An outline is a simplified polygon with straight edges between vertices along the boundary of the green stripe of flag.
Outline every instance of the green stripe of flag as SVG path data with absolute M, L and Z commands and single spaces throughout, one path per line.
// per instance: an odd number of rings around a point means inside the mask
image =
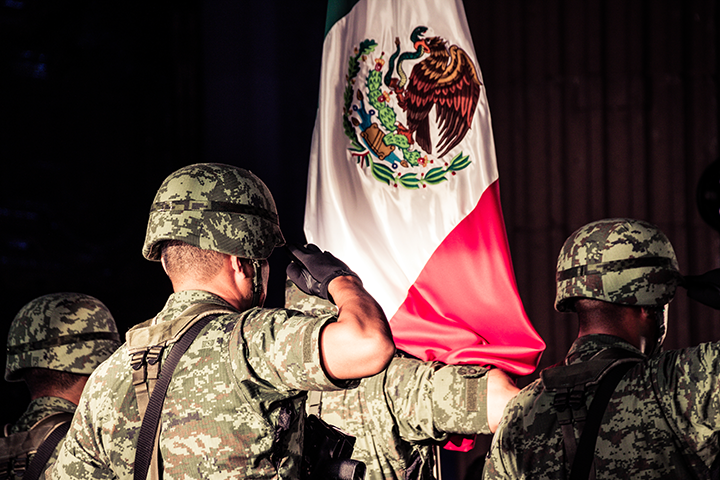
M 334 24 L 350 12 L 350 10 L 361 0 L 328 0 L 328 6 L 327 11 L 325 31 L 324 35 L 326 36 Z

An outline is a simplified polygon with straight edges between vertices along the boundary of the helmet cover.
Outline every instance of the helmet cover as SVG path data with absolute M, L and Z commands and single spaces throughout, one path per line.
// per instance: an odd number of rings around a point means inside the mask
M 90 374 L 120 346 L 120 337 L 114 320 L 110 312 L 104 304 L 94 297 L 84 294 L 63 292 L 46 295 L 32 300 L 19 311 L 13 320 L 9 330 L 7 342 L 7 359 L 5 377 L 6 381 L 21 381 L 19 371 L 26 368 L 43 368 L 79 374 Z
M 611 218 L 590 223 L 582 227 L 567 238 L 560 252 L 557 263 L 555 309 L 561 312 L 574 311 L 574 299 L 581 298 L 597 299 L 611 303 L 635 306 L 662 306 L 670 302 L 681 279 L 675 254 L 672 246 L 665 234 L 652 224 L 638 220 L 622 218 Z
M 283 245 L 285 241 L 280 229 L 275 202 L 268 188 L 257 176 L 242 168 L 221 164 L 195 164 L 180 169 L 167 177 L 156 194 L 151 210 L 142 252 L 146 259 L 160 261 L 159 243 L 169 240 L 179 240 L 204 250 L 211 250 L 243 258 L 256 259 L 267 259 L 275 247 Z

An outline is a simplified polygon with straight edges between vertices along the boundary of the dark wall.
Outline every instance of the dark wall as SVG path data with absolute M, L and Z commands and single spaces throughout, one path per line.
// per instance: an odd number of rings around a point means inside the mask
M 140 6 L 126 2 L 52 2 L 45 0 L 5 2 L 0 8 L 0 316 L 0 336 L 5 340 L 11 319 L 24 304 L 41 294 L 72 290 L 96 296 L 110 308 L 123 335 L 130 326 L 154 315 L 163 305 L 172 288 L 159 264 L 143 259 L 141 253 L 149 206 L 162 180 L 175 169 L 195 162 L 223 162 L 248 168 L 260 176 L 274 193 L 287 240 L 301 243 L 307 164 L 316 106 L 325 13 L 325 2 L 287 4 L 283 2 L 162 2 Z M 280 251 L 271 257 L 272 278 L 267 305 L 283 306 L 286 259 Z M 23 384 L 5 384 L 2 403 L 6 408 L 2 420 L 8 421 L 22 414 L 28 398 Z
M 714 0 L 676 1 L 510 1 L 504 2 L 482 1 L 466 2 L 467 12 L 487 90 L 496 144 L 502 202 L 520 294 L 530 318 L 548 345 L 541 365 L 550 365 L 561 359 L 578 331 L 572 315 L 562 315 L 553 310 L 555 261 L 565 237 L 584 224 L 601 218 L 625 216 L 647 220 L 659 226 L 673 242 L 683 274 L 697 274 L 720 266 L 720 236 L 700 216 L 695 196 L 702 173 L 718 159 L 718 2 Z M 670 307 L 670 325 L 666 346 L 674 349 L 720 338 L 719 313 L 689 301 L 681 288 Z

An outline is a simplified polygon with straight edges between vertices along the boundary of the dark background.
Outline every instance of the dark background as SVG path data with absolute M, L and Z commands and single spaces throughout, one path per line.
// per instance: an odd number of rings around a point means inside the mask
M 179 167 L 196 162 L 224 162 L 248 168 L 265 181 L 275 196 L 285 237 L 301 243 L 309 147 L 316 110 L 326 2 L 159 1 L 141 4 L 115 1 L 9 0 L 0 6 L 0 305 L 2 339 L 14 315 L 28 300 L 53 291 L 78 291 L 98 297 L 112 310 L 122 334 L 135 323 L 151 317 L 162 307 L 171 288 L 159 264 L 143 260 L 141 251 L 149 205 L 163 178 Z M 504 214 L 520 293 L 531 320 L 548 345 L 541 368 L 561 359 L 577 332 L 570 317 L 553 312 L 554 263 L 564 238 L 586 222 L 615 215 L 646 219 L 660 226 L 674 243 L 683 273 L 700 273 L 720 266 L 720 238 L 698 210 L 698 183 L 718 154 L 718 0 L 466 0 L 465 6 L 492 113 Z M 720 338 L 720 315 L 687 300 L 682 290 L 671 306 L 671 325 L 666 346 L 678 348 Z M 285 258 L 281 251 L 272 255 L 268 306 L 282 306 Z M 23 384 L 4 384 L 4 421 L 15 419 L 28 403 Z M 703 197 L 716 226 L 720 184 L 713 176 Z M 461 472 L 472 455 L 445 462 L 446 480 Z M 518 380 L 523 386 L 537 374 Z

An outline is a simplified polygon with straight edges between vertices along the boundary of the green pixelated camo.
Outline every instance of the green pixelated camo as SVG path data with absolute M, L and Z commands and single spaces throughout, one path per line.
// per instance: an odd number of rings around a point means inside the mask
M 21 308 L 13 320 L 9 330 L 7 344 L 8 349 L 5 376 L 6 381 L 20 381 L 19 371 L 25 368 L 44 368 L 79 374 L 89 374 L 119 347 L 120 339 L 114 319 L 105 305 L 94 297 L 80 293 L 62 292 L 42 296 L 33 300 Z M 99 335 L 105 338 L 91 338 Z
M 255 308 L 216 317 L 204 328 L 179 361 L 166 395 L 160 420 L 160 447 L 164 479 L 297 479 L 301 450 L 305 391 L 347 388 L 357 385 L 356 381 L 336 382 L 326 376 L 320 360 L 320 333 L 326 324 L 337 319 L 332 316 L 322 319 L 305 316 L 296 311 Z M 86 386 L 70 431 L 59 454 L 57 462 L 45 477 L 56 480 L 74 479 L 87 480 L 104 478 L 133 479 L 133 465 L 141 422 L 134 390 L 129 351 L 123 346 L 96 370 Z M 173 294 L 156 318 L 157 322 L 173 322 L 178 315 L 197 303 L 207 303 L 222 309 L 233 309 L 228 303 L 209 292 L 185 290 Z M 277 427 L 287 422 L 287 430 L 278 438 Z M 171 349 L 163 349 L 161 366 Z M 283 416 L 282 411 L 293 413 L 288 418 Z
M 719 453 L 720 411 L 718 404 L 720 397 L 720 343 L 715 342 L 684 349 L 663 352 L 632 368 L 618 383 L 605 411 L 594 451 L 597 479 L 711 479 L 710 468 Z M 495 434 L 483 474 L 485 480 L 509 479 L 534 479 L 559 480 L 568 478 L 569 461 L 564 452 L 563 432 L 553 403 L 554 395 L 544 389 L 539 379 L 526 387 L 507 404 L 501 424 Z M 601 350 L 620 347 L 636 354 L 640 351 L 618 337 L 607 335 L 588 335 L 576 339 L 566 357 L 564 364 L 590 363 Z M 594 398 L 594 388 L 589 388 L 584 402 L 588 409 Z M 576 440 L 580 438 L 580 427 L 576 424 L 575 432 Z
M 320 415 L 322 419 L 356 438 L 352 459 L 364 462 L 367 468 L 365 480 L 378 480 L 408 478 L 433 479 L 434 459 L 432 450 L 435 443 L 446 441 L 451 434 L 490 434 L 487 418 L 487 368 L 475 365 L 444 365 L 439 362 L 424 362 L 419 359 L 396 356 L 385 371 L 372 377 L 362 379 L 358 388 L 341 391 L 326 391 L 322 393 Z M 314 316 L 334 314 L 338 308 L 329 301 L 305 294 L 288 278 L 285 293 L 285 307 Z
M 142 252 L 145 258 L 156 261 L 160 260 L 159 243 L 168 240 L 179 240 L 202 249 L 211 250 L 244 258 L 267 259 L 274 248 L 285 243 L 280 229 L 275 202 L 268 188 L 257 176 L 242 168 L 221 164 L 196 164 L 182 168 L 167 177 L 156 194 L 151 210 Z
M 620 218 L 614 218 L 593 222 L 577 230 L 567 239 L 560 252 L 557 263 L 557 290 L 554 308 L 561 312 L 574 311 L 574 302 L 569 300 L 581 297 L 600 300 L 617 304 L 644 306 L 661 306 L 667 304 L 673 297 L 681 277 L 678 268 L 678 263 L 672 246 L 665 234 L 652 224 L 639 220 Z M 642 257 L 658 257 L 658 265 L 634 267 L 630 264 Z M 564 279 L 561 274 L 577 267 L 598 268 L 597 272 L 591 271 Z
M 329 314 L 334 315 L 338 315 L 338 308 L 331 301 L 307 294 L 302 291 L 288 278 L 286 278 L 285 293 L 285 308 L 297 310 L 309 315 L 316 317 Z

